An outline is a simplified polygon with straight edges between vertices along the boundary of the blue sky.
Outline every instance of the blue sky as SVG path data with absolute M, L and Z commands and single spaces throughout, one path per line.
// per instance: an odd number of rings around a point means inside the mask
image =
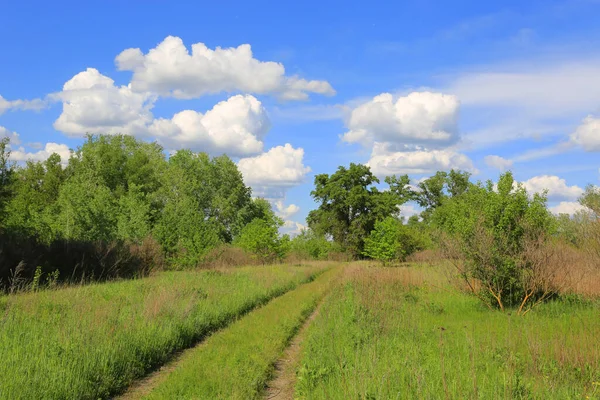
M 0 13 L 0 135 L 12 136 L 14 160 L 42 159 L 52 152 L 78 147 L 85 132 L 131 133 L 145 140 L 157 140 L 169 150 L 186 147 L 218 154 L 225 152 L 241 163 L 240 167 L 257 194 L 271 198 L 292 231 L 315 205 L 309 195 L 315 173 L 333 173 L 338 166 L 355 162 L 368 163 L 378 175 L 407 172 L 417 181 L 439 169 L 460 168 L 472 170 L 475 179 L 495 179 L 502 170 L 509 169 L 531 190 L 550 189 L 550 205 L 554 211 L 575 212 L 577 197 L 587 183 L 598 184 L 600 157 L 600 2 L 591 0 L 480 2 L 482 1 L 360 2 L 229 2 L 225 3 L 144 1 L 60 2 L 8 2 Z M 194 44 L 204 44 L 206 50 L 195 52 Z

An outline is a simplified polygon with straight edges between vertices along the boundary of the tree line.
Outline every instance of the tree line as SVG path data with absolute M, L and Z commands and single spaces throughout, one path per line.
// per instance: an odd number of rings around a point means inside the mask
M 278 232 L 283 222 L 273 211 L 268 201 L 253 197 L 235 163 L 228 156 L 211 157 L 207 154 L 182 149 L 167 157 L 162 146 L 122 135 L 90 136 L 66 161 L 54 154 L 44 161 L 29 161 L 23 165 L 11 164 L 8 138 L 0 141 L 0 278 L 5 286 L 42 276 L 76 279 L 103 279 L 144 274 L 159 268 L 187 268 L 227 259 L 230 264 L 316 259 L 374 259 L 386 264 L 402 261 L 417 251 L 434 248 L 454 264 L 463 284 L 489 306 L 500 308 L 518 306 L 524 312 L 533 304 L 556 293 L 555 281 L 558 270 L 548 271 L 557 239 L 572 248 L 586 249 L 600 258 L 600 189 L 590 185 L 580 200 L 586 209 L 574 216 L 555 216 L 548 210 L 546 193 L 528 193 L 509 172 L 502 174 L 497 182 L 472 182 L 470 173 L 462 171 L 440 171 L 428 178 L 412 183 L 408 175 L 386 177 L 382 183 L 366 165 L 352 163 L 347 167 L 341 166 L 332 174 L 318 174 L 311 195 L 318 206 L 307 215 L 308 228 L 293 238 Z M 400 208 L 408 202 L 416 202 L 423 211 L 405 220 L 400 215 Z
M 90 136 L 66 161 L 53 153 L 46 161 L 29 161 L 23 165 L 11 164 L 8 138 L 0 141 L 0 279 L 6 284 L 17 279 L 15 273 L 24 278 L 32 278 L 39 266 L 47 274 L 58 270 L 61 277 L 99 279 L 144 273 L 153 268 L 183 268 L 197 265 L 205 260 L 213 249 L 235 242 L 269 260 L 280 257 L 285 240 L 276 231 L 282 223 L 266 200 L 252 198 L 251 189 L 245 185 L 236 164 L 227 156 L 210 157 L 205 153 L 197 153 L 181 149 L 167 158 L 162 147 L 155 143 L 147 143 L 125 135 Z M 267 250 L 254 240 L 256 236 L 268 241 Z

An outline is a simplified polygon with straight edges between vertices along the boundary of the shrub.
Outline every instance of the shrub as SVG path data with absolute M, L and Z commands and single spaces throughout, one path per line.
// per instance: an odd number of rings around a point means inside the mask
M 289 248 L 289 236 L 285 235 L 280 237 L 277 224 L 268 222 L 264 219 L 256 218 L 243 228 L 240 234 L 233 243 L 251 254 L 253 258 L 260 260 L 263 264 L 283 258 Z
M 416 251 L 423 248 L 416 233 L 413 229 L 403 224 L 397 219 L 392 217 L 388 217 L 375 223 L 375 228 L 365 240 L 365 249 L 363 253 L 366 256 L 380 261 L 384 264 L 397 260 L 404 261 L 406 257 L 412 254 Z
M 513 175 L 509 172 L 501 175 L 496 189 L 490 180 L 486 185 L 471 185 L 465 193 L 447 201 L 433 213 L 433 222 L 443 231 L 441 243 L 446 256 L 452 260 L 460 276 L 474 294 L 490 306 L 494 305 L 503 310 L 506 306 L 518 306 L 520 313 L 525 312 L 532 306 L 551 295 L 554 290 L 551 286 L 551 272 L 544 268 L 547 258 L 551 256 L 546 241 L 552 230 L 554 220 L 546 207 L 545 195 L 534 194 L 531 198 L 524 188 L 513 180 Z

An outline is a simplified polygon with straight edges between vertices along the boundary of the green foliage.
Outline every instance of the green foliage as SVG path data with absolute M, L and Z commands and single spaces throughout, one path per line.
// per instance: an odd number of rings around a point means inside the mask
M 352 163 L 349 168 L 341 167 L 333 175 L 323 174 L 315 176 L 315 189 L 310 193 L 316 201 L 320 203 L 318 209 L 310 212 L 307 219 L 310 228 L 320 235 L 330 235 L 336 243 L 355 256 L 360 256 L 363 251 L 365 239 L 373 229 L 376 221 L 389 216 L 399 216 L 399 206 L 409 200 L 412 196 L 408 176 L 386 178 L 386 182 L 389 186 L 389 190 L 381 191 L 373 184 L 380 183 L 379 179 L 373 175 L 368 166 Z
M 365 246 L 364 255 L 373 259 L 381 261 L 384 265 L 395 260 L 404 261 L 406 257 L 421 249 L 423 245 L 420 241 L 419 237 L 412 227 L 403 224 L 397 219 L 392 217 L 388 217 L 380 221 L 377 221 L 374 229 L 370 234 L 365 241 Z
M 61 241 L 85 243 L 112 243 L 123 242 L 135 247 L 151 237 L 156 239 L 175 268 L 197 266 L 212 249 L 224 243 L 231 243 L 241 232 L 244 227 L 256 218 L 269 220 L 275 217 L 266 200 L 252 200 L 250 188 L 245 185 L 236 164 L 226 156 L 210 157 L 206 154 L 183 150 L 177 152 L 167 159 L 163 150 L 157 143 L 147 143 L 125 135 L 91 135 L 66 161 L 55 153 L 43 162 L 30 162 L 16 167 L 8 161 L 9 153 L 8 140 L 3 139 L 0 146 L 0 224 L 18 243 L 29 237 L 32 247 L 42 245 L 51 247 Z M 12 265 L 6 267 L 6 271 L 16 267 Z M 280 248 L 285 248 L 283 239 Z
M 468 190 L 470 183 L 470 173 L 454 170 L 452 170 L 448 173 L 443 171 L 439 171 L 434 175 L 417 184 L 418 190 L 415 192 L 414 197 L 418 204 L 423 208 L 422 217 L 427 221 L 434 210 L 439 207 L 449 198 L 459 196 Z
M 271 262 L 282 259 L 290 248 L 290 240 L 288 235 L 280 236 L 278 230 L 283 224 L 282 220 L 273 215 L 269 218 L 265 219 L 261 218 L 256 218 L 244 227 L 234 242 L 234 244 L 250 253 L 264 263 Z
M 301 233 L 295 236 L 291 241 L 290 248 L 290 252 L 294 254 L 298 257 L 304 259 L 323 260 L 327 259 L 330 253 L 340 250 L 334 242 L 327 240 L 324 235 L 319 235 L 311 229 L 304 229 Z
M 473 279 L 479 280 L 483 286 L 482 292 L 493 295 L 491 301 L 501 308 L 520 304 L 526 294 L 525 279 L 531 271 L 532 264 L 524 258 L 525 246 L 538 246 L 554 227 L 554 219 L 546 207 L 546 195 L 535 194 L 530 197 L 523 187 L 515 182 L 511 172 L 501 175 L 496 189 L 490 180 L 485 184 L 471 185 L 462 195 L 454 197 L 436 209 L 432 216 L 432 220 L 450 239 L 444 243 L 446 250 L 450 252 L 452 257 L 462 256 L 467 265 L 459 272 L 468 283 Z
M 0 138 L 0 230 L 4 224 L 6 204 L 12 195 L 12 190 L 11 186 L 13 182 L 14 166 L 9 160 L 10 155 L 9 142 L 9 138 Z

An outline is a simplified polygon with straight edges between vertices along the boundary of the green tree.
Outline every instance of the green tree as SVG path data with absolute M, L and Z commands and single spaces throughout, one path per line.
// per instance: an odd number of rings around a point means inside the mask
M 290 251 L 298 257 L 302 259 L 307 259 L 322 260 L 326 259 L 331 252 L 336 251 L 336 245 L 331 241 L 327 240 L 324 235 L 319 235 L 311 229 L 309 228 L 303 230 L 291 240 L 290 247 Z
M 352 163 L 349 168 L 341 167 L 333 175 L 323 174 L 315 176 L 315 188 L 311 193 L 313 198 L 320 203 L 318 209 L 311 211 L 307 219 L 309 225 L 318 235 L 330 235 L 336 243 L 356 257 L 362 255 L 364 244 L 364 240 L 373 229 L 376 221 L 389 216 L 397 216 L 399 212 L 399 206 L 409 200 L 412 195 L 409 186 L 409 180 L 408 176 L 385 178 L 390 190 L 381 191 L 373 185 L 380 182 L 378 178 L 372 174 L 368 166 Z
M 521 184 L 516 184 L 511 172 L 501 175 L 496 189 L 490 180 L 485 184 L 472 185 L 462 195 L 452 198 L 436 209 L 432 216 L 432 222 L 446 234 L 446 240 L 442 241 L 443 248 L 451 260 L 458 261 L 457 265 L 460 275 L 475 294 L 487 304 L 494 304 L 503 310 L 506 306 L 520 306 L 520 311 L 527 310 L 526 303 L 536 299 L 538 287 L 531 286 L 534 278 L 544 279 L 536 274 L 540 272 L 531 256 L 531 251 L 540 248 L 553 229 L 554 219 L 547 208 L 545 195 L 535 194 L 531 197 Z M 476 286 L 475 281 L 481 284 Z
M 281 219 L 275 218 L 269 221 L 261 218 L 256 218 L 243 228 L 238 237 L 235 239 L 234 244 L 245 250 L 264 263 L 271 262 L 283 258 L 289 247 L 289 236 L 286 235 L 280 236 L 278 230 L 282 223 Z
M 466 192 L 470 185 L 470 173 L 456 170 L 452 170 L 449 172 L 439 171 L 434 175 L 417 184 L 418 189 L 415 193 L 414 197 L 417 202 L 424 210 L 421 214 L 422 218 L 427 221 L 434 210 L 442 205 L 446 199 L 459 196 Z
M 401 221 L 393 217 L 387 217 L 384 219 L 376 222 L 374 229 L 365 240 L 365 246 L 364 255 L 373 259 L 381 261 L 384 265 L 392 261 L 398 260 L 403 261 L 410 255 L 421 248 L 421 243 L 413 230 L 409 226 L 403 225 Z
M 12 188 L 14 169 L 14 164 L 10 162 L 10 150 L 9 145 L 10 143 L 9 138 L 0 138 L 0 229 L 3 226 L 5 217 L 5 210 L 6 204 L 12 196 Z

